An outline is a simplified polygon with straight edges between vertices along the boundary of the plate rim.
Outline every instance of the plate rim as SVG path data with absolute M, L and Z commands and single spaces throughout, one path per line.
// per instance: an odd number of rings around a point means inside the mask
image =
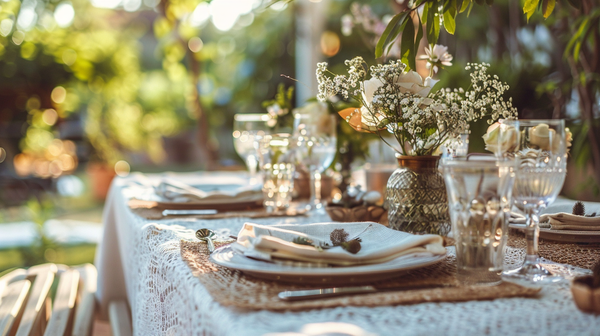
M 448 256 L 448 250 L 446 247 L 446 253 L 442 255 L 434 255 L 428 258 L 432 258 L 420 264 L 399 268 L 398 267 L 378 269 L 373 270 L 367 267 L 371 267 L 385 264 L 386 263 L 361 265 L 355 266 L 349 266 L 333 268 L 329 267 L 316 267 L 312 268 L 306 267 L 285 266 L 279 265 L 281 269 L 259 269 L 244 267 L 244 264 L 234 264 L 232 267 L 230 263 L 227 264 L 214 259 L 214 256 L 228 249 L 237 254 L 242 254 L 229 245 L 225 245 L 215 250 L 209 257 L 210 261 L 221 266 L 245 272 L 252 273 L 274 275 L 316 277 L 329 277 L 357 275 L 379 274 L 406 271 L 429 266 L 439 263 Z M 315 271 L 322 270 L 318 273 L 311 272 L 307 274 L 307 270 Z M 330 271 L 336 270 L 335 273 Z

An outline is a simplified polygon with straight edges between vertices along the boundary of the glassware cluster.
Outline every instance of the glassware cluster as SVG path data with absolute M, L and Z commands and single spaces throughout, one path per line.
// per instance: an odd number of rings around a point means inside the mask
M 484 157 L 470 161 L 458 158 L 451 158 L 444 160 L 441 166 L 444 173 L 448 194 L 453 233 L 456 243 L 458 274 L 466 283 L 491 284 L 496 283 L 502 279 L 527 285 L 554 282 L 564 279 L 561 275 L 551 273 L 542 266 L 538 255 L 539 221 L 540 212 L 554 201 L 562 188 L 566 174 L 567 137 L 564 120 L 521 120 L 502 120 L 487 138 L 487 148 L 494 153 L 495 159 L 490 161 Z M 501 272 L 503 256 L 502 249 L 505 244 L 509 215 L 515 208 L 523 212 L 526 218 L 525 236 L 527 244 L 525 261 L 520 268 Z
M 259 166 L 263 179 L 264 205 L 268 212 L 289 207 L 293 193 L 293 180 L 297 169 L 302 169 L 308 172 L 310 177 L 310 199 L 305 208 L 312 211 L 324 211 L 321 199 L 321 175 L 333 162 L 336 152 L 336 116 L 327 114 L 317 115 L 306 113 L 295 113 L 293 133 L 270 134 L 267 123 L 270 117 L 266 114 L 244 114 L 235 114 L 233 136 L 235 150 L 245 162 L 248 168 L 252 184 L 256 176 L 256 167 Z

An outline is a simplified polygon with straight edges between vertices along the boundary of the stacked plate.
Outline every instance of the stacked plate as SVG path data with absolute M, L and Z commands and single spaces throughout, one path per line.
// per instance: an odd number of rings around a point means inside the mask
M 217 249 L 211 255 L 211 261 L 219 265 L 238 270 L 256 277 L 274 280 L 290 282 L 324 284 L 344 284 L 372 282 L 398 276 L 411 270 L 435 264 L 444 259 L 446 254 L 442 238 L 435 235 L 418 236 L 390 229 L 380 224 L 367 222 L 356 223 L 321 223 L 298 225 L 285 225 L 265 226 L 247 223 L 241 231 L 236 243 Z M 337 229 L 344 229 L 348 240 L 360 238 L 361 250 L 354 254 L 349 252 L 339 245 L 334 247 L 329 234 Z M 312 245 L 297 244 L 298 241 L 311 242 Z

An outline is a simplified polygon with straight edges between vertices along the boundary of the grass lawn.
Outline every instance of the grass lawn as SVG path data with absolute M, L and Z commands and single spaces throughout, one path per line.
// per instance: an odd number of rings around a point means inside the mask
M 85 263 L 93 263 L 96 248 L 96 244 L 79 244 L 77 245 L 66 245 L 56 249 L 57 250 L 47 250 L 45 254 L 46 262 L 69 265 L 77 265 Z M 0 273 L 11 268 L 26 267 L 33 266 L 31 265 L 25 265 L 19 249 L 16 248 L 0 250 Z

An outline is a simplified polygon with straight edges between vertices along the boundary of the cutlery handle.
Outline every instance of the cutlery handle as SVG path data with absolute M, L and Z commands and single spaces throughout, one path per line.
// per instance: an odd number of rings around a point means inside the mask
M 205 238 L 206 243 L 207 241 L 207 246 L 210 254 L 211 253 L 215 250 L 215 248 L 214 244 L 211 238 Z
M 281 300 L 290 301 L 304 300 L 308 299 L 317 298 L 322 298 L 339 296 L 351 294 L 356 294 L 376 292 L 378 290 L 372 286 L 357 286 L 355 287 L 348 287 L 328 288 L 309 290 L 300 290 L 279 292 L 278 296 Z
M 454 287 L 450 284 L 426 284 L 424 285 L 413 285 L 383 288 L 377 288 L 373 286 L 338 287 L 336 288 L 327 288 L 308 290 L 282 291 L 278 295 L 279 299 L 286 301 L 293 301 L 340 296 L 354 294 L 360 294 L 380 292 L 399 291 L 434 288 L 445 287 Z
M 213 209 L 195 210 L 174 210 L 166 209 L 168 210 L 163 210 L 162 214 L 163 216 L 174 215 L 206 215 L 217 214 L 217 210 Z

